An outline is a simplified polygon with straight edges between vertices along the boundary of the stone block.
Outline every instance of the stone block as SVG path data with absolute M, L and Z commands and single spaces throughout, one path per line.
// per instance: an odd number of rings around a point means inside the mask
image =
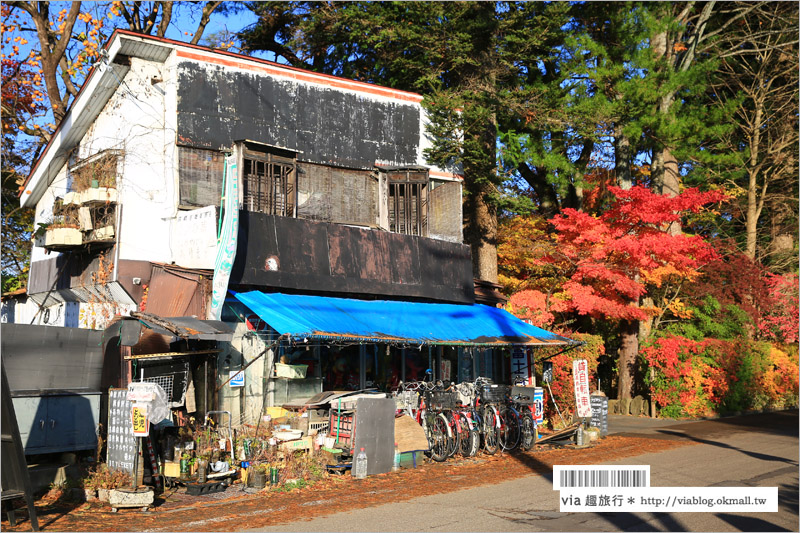
M 113 508 L 145 508 L 151 506 L 154 501 L 154 492 L 149 488 L 141 488 L 137 489 L 114 489 L 109 492 L 109 505 Z

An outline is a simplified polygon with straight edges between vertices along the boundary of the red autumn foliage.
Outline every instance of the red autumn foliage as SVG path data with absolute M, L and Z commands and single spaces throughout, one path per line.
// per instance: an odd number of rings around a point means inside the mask
M 770 275 L 766 281 L 773 304 L 765 314 L 759 324 L 759 330 L 764 338 L 785 343 L 797 343 L 800 326 L 798 319 L 800 313 L 799 304 L 800 282 L 797 274 L 786 274 L 782 275 Z
M 660 338 L 640 352 L 649 367 L 655 370 L 655 377 L 650 384 L 652 398 L 658 405 L 663 415 L 676 417 L 683 416 L 697 417 L 727 411 L 796 405 L 798 396 L 798 366 L 797 353 L 791 354 L 783 351 L 768 343 L 743 340 L 727 341 L 716 339 L 697 341 L 673 335 Z
M 594 335 L 566 332 L 561 332 L 566 336 L 586 343 L 581 347 L 553 357 L 549 361 L 553 363 L 553 380 L 550 386 L 552 398 L 546 388 L 544 402 L 545 406 L 544 415 L 546 419 L 550 420 L 553 426 L 558 425 L 561 421 L 553 403 L 553 397 L 560 412 L 568 424 L 572 420 L 572 414 L 575 410 L 575 397 L 573 381 L 573 361 L 577 359 L 586 359 L 589 373 L 590 390 L 595 390 L 596 376 L 599 358 L 606 353 L 602 337 Z
M 714 249 L 700 237 L 683 234 L 672 235 L 666 229 L 669 224 L 680 220 L 682 214 L 699 212 L 705 205 L 723 200 L 726 196 L 720 191 L 701 192 L 697 189 L 688 189 L 674 197 L 655 194 L 645 187 L 634 187 L 626 191 L 614 186 L 607 188 L 617 198 L 603 214 L 594 216 L 568 208 L 551 221 L 557 230 L 558 253 L 571 265 L 569 280 L 562 286 L 570 308 L 578 313 L 608 319 L 641 320 L 646 319 L 650 311 L 634 305 L 646 293 L 648 285 L 659 286 L 667 277 L 676 276 L 690 278 L 696 275 L 699 267 L 717 257 Z

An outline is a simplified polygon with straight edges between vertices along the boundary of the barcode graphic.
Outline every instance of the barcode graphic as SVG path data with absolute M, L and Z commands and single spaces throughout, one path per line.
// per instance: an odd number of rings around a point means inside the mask
M 591 488 L 602 487 L 615 487 L 619 488 L 628 487 L 648 487 L 647 470 L 642 470 L 561 470 L 559 473 L 559 482 L 561 488 L 576 488 L 587 487 Z

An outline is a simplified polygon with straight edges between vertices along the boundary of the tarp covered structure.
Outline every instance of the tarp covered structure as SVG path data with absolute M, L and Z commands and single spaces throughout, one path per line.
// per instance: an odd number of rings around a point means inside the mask
M 415 345 L 500 346 L 514 345 L 535 346 L 558 346 L 575 345 L 580 343 L 523 322 L 504 310 L 478 304 L 469 305 L 378 300 L 365 300 L 251 291 L 235 294 L 236 299 L 243 303 L 278 333 L 298 342 L 311 339 L 324 339 L 334 341 L 385 343 Z

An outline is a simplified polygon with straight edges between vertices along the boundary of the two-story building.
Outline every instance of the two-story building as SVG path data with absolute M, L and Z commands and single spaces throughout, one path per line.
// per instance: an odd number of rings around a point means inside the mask
M 310 72 L 251 57 L 117 30 L 30 174 L 21 196 L 22 206 L 34 206 L 40 230 L 33 251 L 27 294 L 42 311 L 38 317 L 64 317 L 62 324 L 103 329 L 114 316 L 140 310 L 163 317 L 219 318 L 235 327 L 234 339 L 219 354 L 157 363 L 125 358 L 123 377 L 186 371 L 181 387 L 185 397 L 211 360 L 221 405 L 243 421 L 258 415 L 262 407 L 322 390 L 391 385 L 401 379 L 421 378 L 426 368 L 434 368 L 437 376 L 457 380 L 484 374 L 506 382 L 511 369 L 508 348 L 565 345 L 572 341 L 523 323 L 497 307 L 477 304 L 469 250 L 462 236 L 462 180 L 457 169 L 426 165 L 424 151 L 429 144 L 421 95 Z M 307 366 L 305 379 L 276 378 L 275 362 Z M 170 353 L 171 347 L 144 337 L 131 353 Z M 231 387 L 227 377 L 244 369 L 244 385 Z

